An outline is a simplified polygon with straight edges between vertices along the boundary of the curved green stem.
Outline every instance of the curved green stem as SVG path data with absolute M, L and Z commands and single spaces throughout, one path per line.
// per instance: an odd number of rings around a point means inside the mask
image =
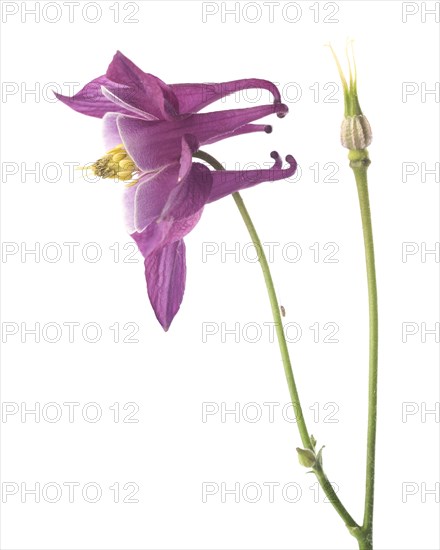
M 262 269 L 272 310 L 279 346 L 292 404 L 296 413 L 297 423 L 301 439 L 304 447 L 313 451 L 314 449 L 304 418 L 293 373 L 282 322 L 279 305 L 269 267 L 261 242 L 250 216 L 239 193 L 233 193 L 233 198 L 238 208 L 258 254 L 258 258 Z M 328 499 L 345 523 L 351 534 L 357 538 L 360 534 L 360 527 L 348 512 L 341 502 L 324 472 L 321 465 L 317 464 L 313 470 Z M 225 169 L 214 157 L 203 151 L 199 151 L 193 156 L 208 162 L 216 171 Z
M 294 409 L 301 440 L 304 447 L 313 450 L 312 443 L 308 431 L 302 410 L 298 393 L 292 370 L 291 363 L 286 341 L 278 302 L 268 263 L 260 240 L 249 214 L 239 193 L 234 193 L 232 196 L 244 221 L 257 252 L 265 281 L 270 301 L 276 332 L 289 391 Z
M 374 248 L 368 188 L 367 171 L 370 162 L 367 150 L 349 151 L 350 165 L 354 173 L 358 192 L 364 238 L 368 291 L 369 313 L 369 368 L 368 407 L 367 450 L 365 503 L 362 529 L 366 542 L 372 545 L 366 548 L 372 548 L 373 529 L 374 493 L 376 432 L 377 420 L 377 389 L 378 367 L 378 311 Z

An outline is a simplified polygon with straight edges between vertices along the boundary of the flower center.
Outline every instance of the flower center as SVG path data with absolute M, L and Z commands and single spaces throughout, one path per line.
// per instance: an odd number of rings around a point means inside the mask
M 128 154 L 122 144 L 120 144 L 106 153 L 105 156 L 95 162 L 91 167 L 91 169 L 96 176 L 103 178 L 112 178 L 127 181 L 133 179 L 138 170 L 134 162 Z

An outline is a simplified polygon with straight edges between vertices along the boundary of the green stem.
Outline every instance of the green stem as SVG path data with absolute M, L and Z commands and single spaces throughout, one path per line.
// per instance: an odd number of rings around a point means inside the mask
M 377 389 L 378 367 L 378 311 L 374 248 L 367 176 L 367 170 L 370 163 L 367 150 L 349 151 L 350 165 L 354 173 L 358 192 L 364 240 L 368 289 L 369 315 L 369 369 L 368 402 L 367 454 L 366 471 L 366 484 L 364 514 L 362 529 L 363 537 L 368 549 L 373 547 L 373 521 L 374 499 L 375 463 L 376 431 L 377 421 Z
M 304 447 L 313 450 L 313 448 L 303 414 L 297 389 L 293 374 L 282 322 L 281 317 L 280 310 L 269 266 L 260 240 L 249 214 L 239 193 L 233 193 L 233 198 L 243 219 L 253 243 L 257 251 L 264 277 L 268 293 L 275 325 L 276 332 L 289 391 L 294 409 L 301 440 Z
M 269 267 L 261 242 L 250 216 L 239 193 L 233 193 L 233 197 L 243 219 L 258 254 L 258 258 L 262 269 L 272 310 L 279 346 L 292 404 L 296 413 L 297 423 L 303 446 L 307 449 L 314 450 L 304 418 L 293 373 L 282 322 L 279 305 Z M 321 465 L 317 464 L 313 470 L 328 499 L 345 523 L 351 534 L 357 538 L 360 536 L 360 527 L 351 516 L 341 502 L 324 472 Z M 199 151 L 193 156 L 210 164 L 215 170 L 224 170 L 223 166 L 213 157 L 204 151 Z

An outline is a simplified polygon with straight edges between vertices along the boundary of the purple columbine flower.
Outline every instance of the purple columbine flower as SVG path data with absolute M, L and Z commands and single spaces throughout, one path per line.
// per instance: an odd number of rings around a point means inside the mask
M 294 174 L 297 163 L 291 155 L 286 158 L 289 167 L 283 169 L 281 158 L 273 151 L 274 166 L 269 169 L 242 171 L 212 171 L 206 165 L 193 161 L 193 154 L 202 146 L 242 134 L 261 131 L 270 132 L 271 126 L 252 122 L 275 112 L 280 118 L 287 113 L 287 107 L 283 104 L 277 87 L 267 80 L 246 79 L 217 84 L 166 84 L 158 78 L 142 71 L 121 53 L 117 51 L 105 75 L 93 80 L 71 98 L 56 94 L 60 100 L 78 112 L 103 119 L 106 146 L 112 149 L 91 167 L 98 176 L 118 179 L 129 182 L 125 194 L 126 219 L 130 233 L 145 259 L 145 273 L 149 298 L 157 318 L 164 329 L 168 329 L 181 304 L 185 288 L 186 270 L 184 237 L 199 221 L 205 204 L 262 182 L 283 179 Z M 232 93 L 249 88 L 260 88 L 272 92 L 274 104 L 248 108 L 199 113 L 201 109 Z

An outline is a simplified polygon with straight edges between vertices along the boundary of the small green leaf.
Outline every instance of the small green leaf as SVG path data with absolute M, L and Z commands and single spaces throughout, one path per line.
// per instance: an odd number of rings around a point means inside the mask
M 322 467 L 322 452 L 325 446 L 323 446 L 318 452 L 316 457 L 316 461 L 319 466 Z

